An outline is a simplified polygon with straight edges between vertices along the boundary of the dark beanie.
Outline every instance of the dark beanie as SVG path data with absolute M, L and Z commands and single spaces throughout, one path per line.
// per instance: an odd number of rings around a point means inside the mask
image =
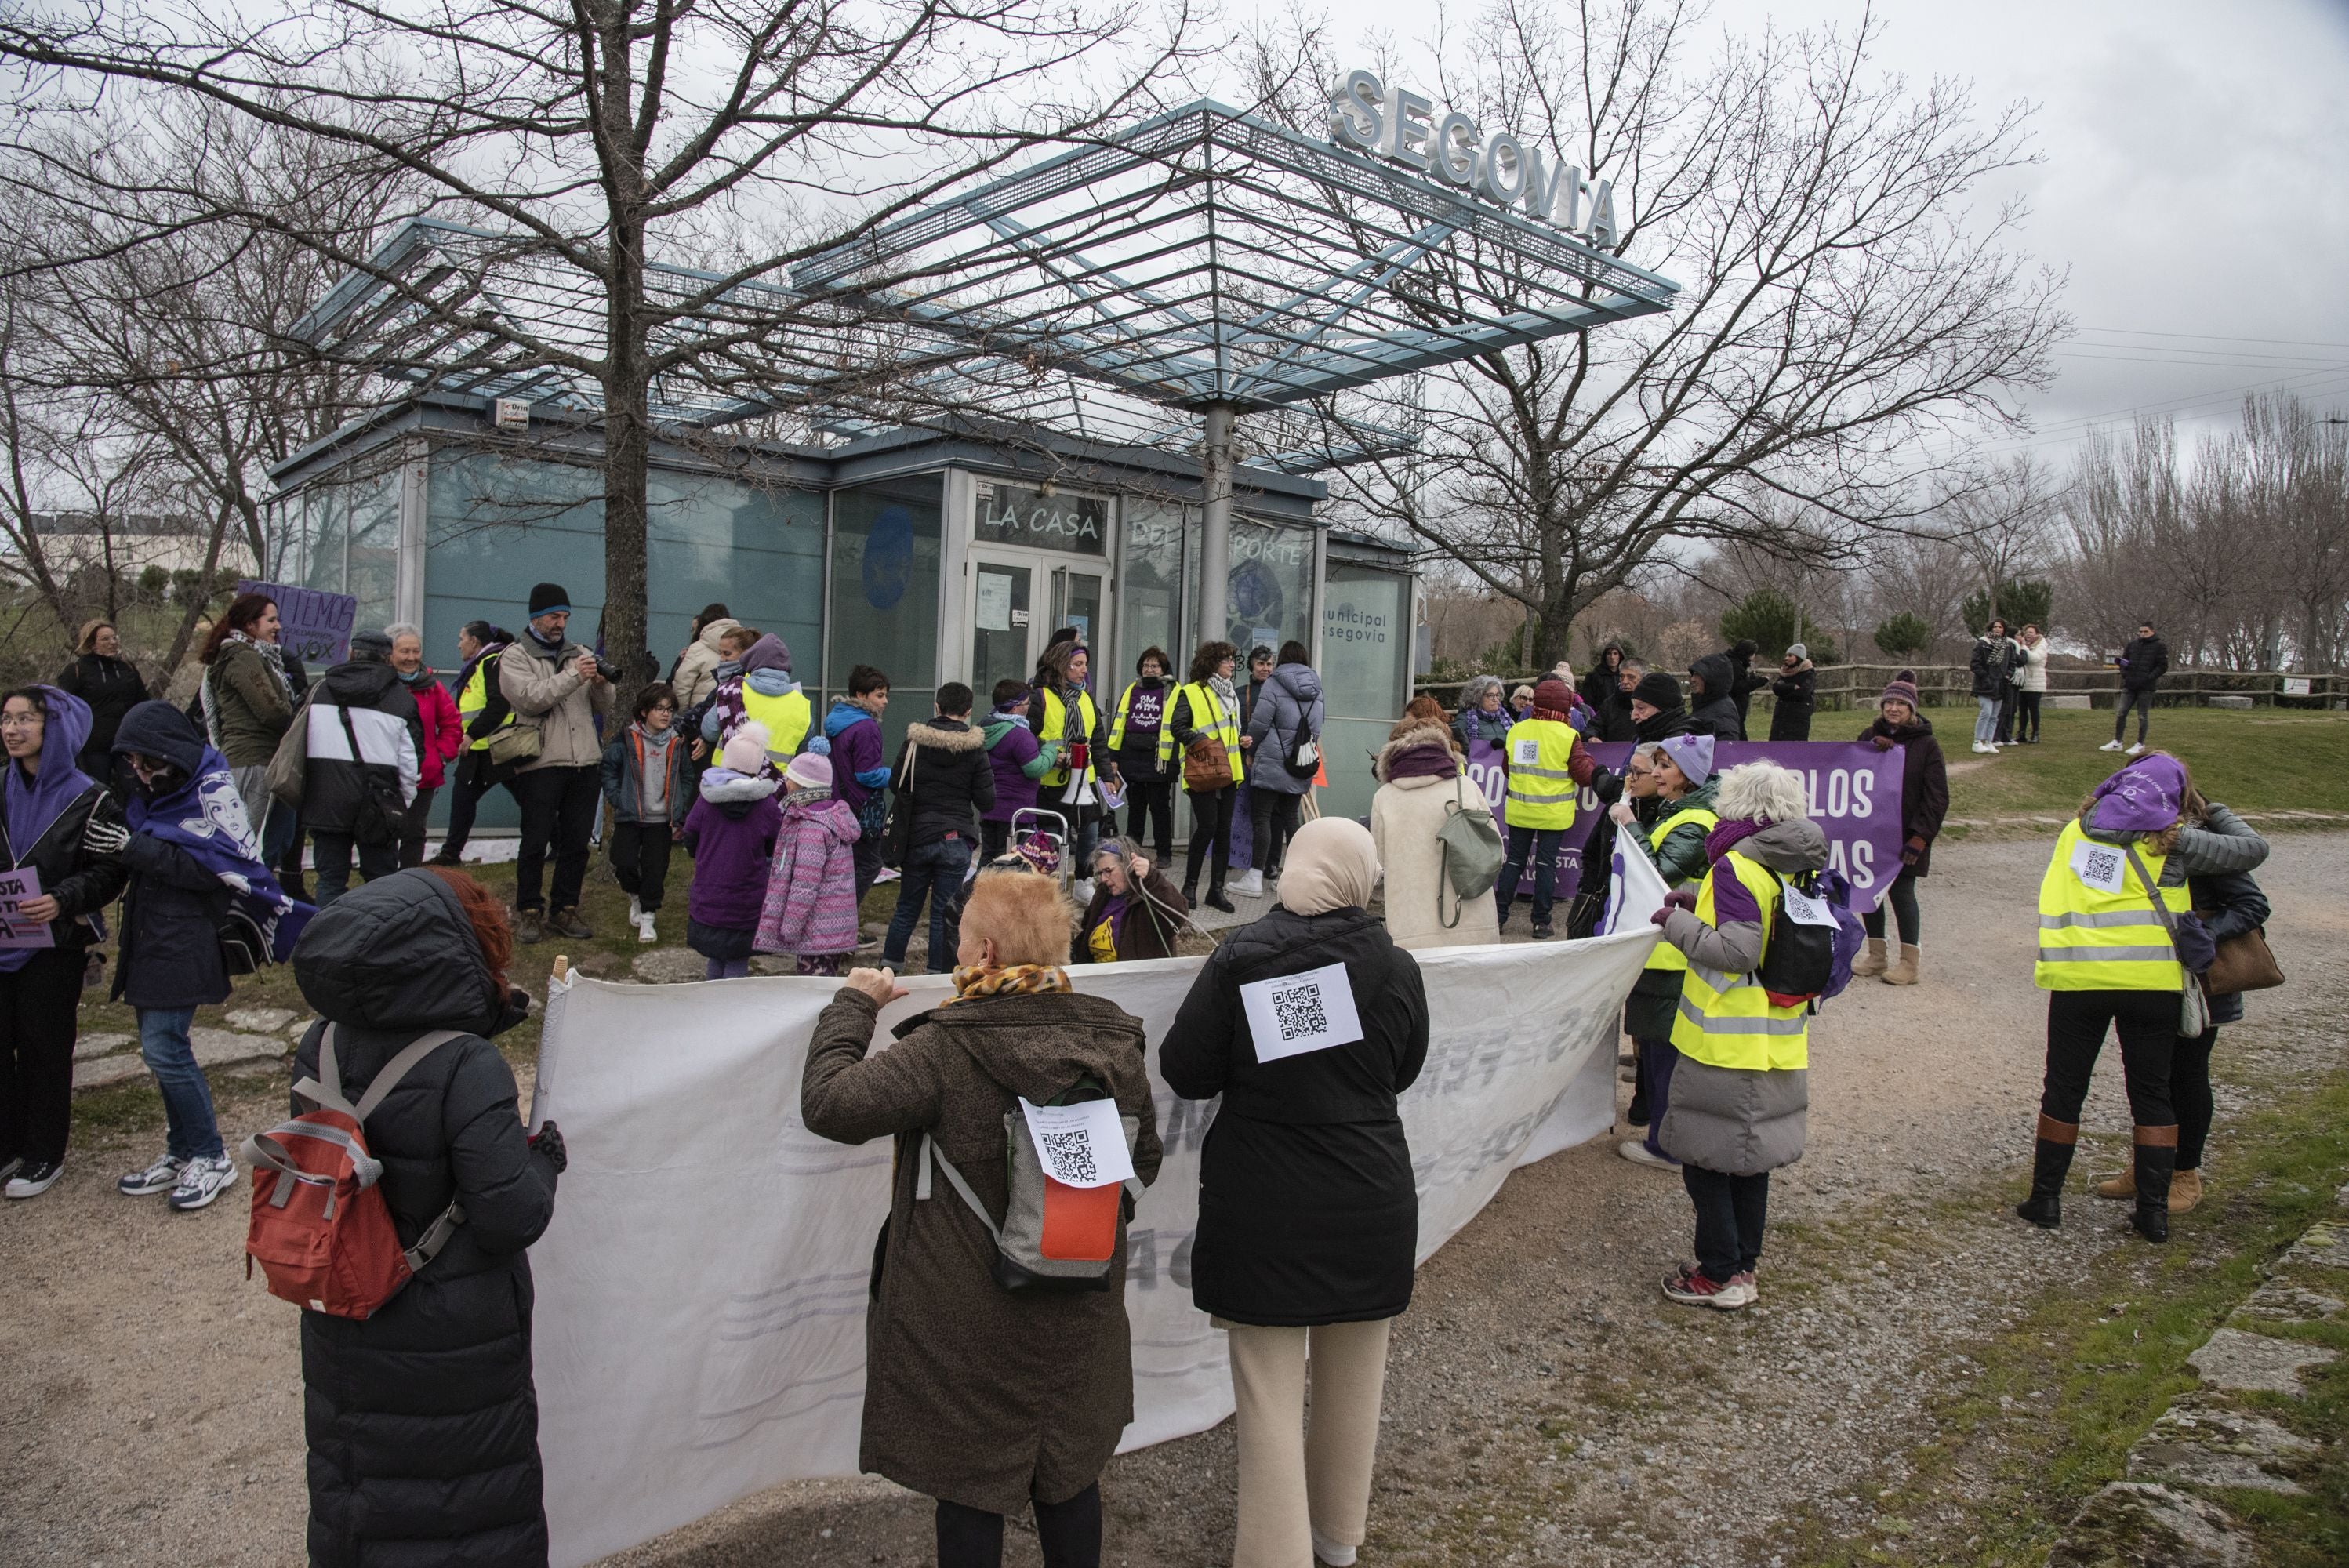
M 1574 691 L 1565 682 L 1554 676 L 1546 676 L 1535 686 L 1533 698 L 1536 708 L 1563 714 L 1569 712 L 1574 702 Z
M 1673 676 L 1662 671 L 1653 671 L 1643 676 L 1636 685 L 1631 694 L 1632 698 L 1661 710 L 1675 708 L 1682 705 L 1682 696 L 1679 683 Z
M 356 662 L 381 663 L 388 661 L 392 649 L 391 640 L 380 631 L 357 631 L 353 634 L 349 641 L 349 658 Z
M 1916 677 L 1911 670 L 1903 669 L 1892 681 L 1889 682 L 1879 697 L 1879 707 L 1883 703 L 1896 700 L 1907 704 L 1913 711 L 1920 707 Z
M 533 619 L 551 611 L 566 610 L 570 607 L 569 596 L 566 590 L 557 584 L 550 583 L 539 583 L 531 590 L 528 615 Z

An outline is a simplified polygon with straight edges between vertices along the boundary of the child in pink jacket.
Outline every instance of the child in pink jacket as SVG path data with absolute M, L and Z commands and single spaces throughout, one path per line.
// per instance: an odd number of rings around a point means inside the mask
M 853 849 L 861 833 L 856 813 L 833 795 L 833 769 L 828 757 L 809 753 L 793 757 L 784 773 L 783 822 L 776 839 L 755 944 L 757 951 L 794 954 L 797 975 L 840 975 L 859 943 Z

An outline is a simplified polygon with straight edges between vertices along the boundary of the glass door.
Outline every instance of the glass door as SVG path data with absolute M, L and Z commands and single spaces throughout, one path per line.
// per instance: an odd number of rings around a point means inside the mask
M 971 683 L 978 705 L 983 711 L 989 704 L 992 688 L 999 680 L 1008 677 L 1027 680 L 1040 647 L 1031 646 L 1038 635 L 1031 609 L 1034 567 L 975 552 L 971 558 L 972 596 L 968 624 L 972 628 Z
M 1105 630 L 1102 615 L 1103 577 L 1101 573 L 1063 567 L 1052 570 L 1052 626 L 1075 626 L 1081 644 L 1092 650 L 1092 662 L 1098 665 L 1109 653 L 1100 641 Z M 1092 684 L 1097 693 L 1102 687 L 1098 678 Z

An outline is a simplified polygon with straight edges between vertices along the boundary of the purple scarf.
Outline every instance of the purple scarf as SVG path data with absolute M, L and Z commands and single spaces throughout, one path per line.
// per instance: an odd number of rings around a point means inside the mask
M 1763 830 L 1764 824 L 1753 819 L 1743 819 L 1720 823 L 1705 840 L 1705 851 L 1709 861 L 1716 862 L 1735 844 Z
M 1408 747 L 1395 753 L 1388 762 L 1386 777 L 1390 781 L 1405 778 L 1448 778 L 1460 776 L 1459 762 L 1448 744 L 1429 743 Z

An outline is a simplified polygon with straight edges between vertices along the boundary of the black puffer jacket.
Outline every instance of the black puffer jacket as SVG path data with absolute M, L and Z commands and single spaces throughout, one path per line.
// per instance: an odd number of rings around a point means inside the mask
M 63 669 L 54 684 L 61 689 L 80 697 L 91 710 L 91 727 L 76 759 L 82 770 L 102 784 L 109 779 L 113 764 L 111 745 L 121 722 L 131 707 L 148 697 L 145 684 L 135 666 L 124 660 L 86 652 Z
M 995 779 L 982 733 L 963 719 L 936 717 L 912 725 L 893 772 L 892 787 L 903 795 L 908 790 L 908 769 L 911 765 L 910 793 L 916 812 L 911 847 L 939 841 L 950 833 L 958 833 L 966 841 L 975 840 L 978 816 L 995 804 Z
M 353 828 L 371 785 L 398 788 L 403 801 L 412 800 L 419 782 L 423 738 L 416 698 L 388 663 L 356 659 L 332 667 L 319 681 L 296 719 L 307 725 L 307 758 L 300 812 L 305 828 L 347 833 Z M 358 757 L 353 759 L 351 738 L 357 740 Z
M 385 1564 L 544 1565 L 548 1554 L 531 1349 L 532 1282 L 525 1252 L 550 1222 L 556 1183 L 554 1163 L 528 1143 L 517 1114 L 515 1078 L 489 1037 L 521 1012 L 494 982 L 458 898 L 432 872 L 413 869 L 356 888 L 313 920 L 291 960 L 305 998 L 337 1027 L 336 1054 L 346 1095 L 355 1100 L 390 1057 L 427 1029 L 468 1030 L 419 1062 L 367 1121 L 369 1150 L 386 1167 L 379 1187 L 406 1246 L 456 1198 L 466 1216 L 442 1252 L 376 1315 L 364 1322 L 304 1312 L 302 1335 L 311 1564 L 344 1568 Z M 315 1074 L 324 1025 L 313 1025 L 296 1054 L 296 1078 Z
M 121 858 L 129 875 L 123 898 L 119 964 L 111 995 L 137 1008 L 178 1010 L 222 1002 L 232 992 L 220 948 L 217 927 L 230 909 L 232 894 L 217 875 L 176 845 L 146 832 L 134 832 Z M 165 701 L 148 701 L 136 706 L 119 725 L 114 745 L 117 756 L 133 751 L 171 763 L 186 778 L 200 774 L 207 748 L 192 720 Z
M 1776 700 L 1772 717 L 1770 738 L 1773 742 L 1807 740 L 1814 714 L 1816 674 L 1813 663 L 1806 658 L 1792 671 L 1782 671 L 1769 685 Z
M 1286 1326 L 1384 1319 L 1402 1313 L 1411 1299 L 1418 1209 L 1411 1157 L 1396 1100 L 1422 1071 L 1429 1043 L 1429 1011 L 1419 967 L 1388 935 L 1380 919 L 1354 907 L 1308 917 L 1278 908 L 1226 940 L 1206 962 L 1161 1047 L 1161 1071 L 1177 1094 L 1195 1100 L 1224 1096 L 1202 1150 L 1199 1221 L 1193 1254 L 1193 1294 L 1199 1309 L 1237 1323 Z M 1355 1042 L 1259 1063 L 1240 990 L 1246 984 L 1343 963 L 1365 1037 Z
M 1702 681 L 1703 689 L 1701 696 L 1692 691 L 1689 699 L 1689 732 L 1711 735 L 1718 740 L 1742 741 L 1745 738 L 1743 715 L 1735 698 L 1737 676 L 1728 654 L 1713 654 L 1697 658 L 1692 665 L 1692 675 Z

